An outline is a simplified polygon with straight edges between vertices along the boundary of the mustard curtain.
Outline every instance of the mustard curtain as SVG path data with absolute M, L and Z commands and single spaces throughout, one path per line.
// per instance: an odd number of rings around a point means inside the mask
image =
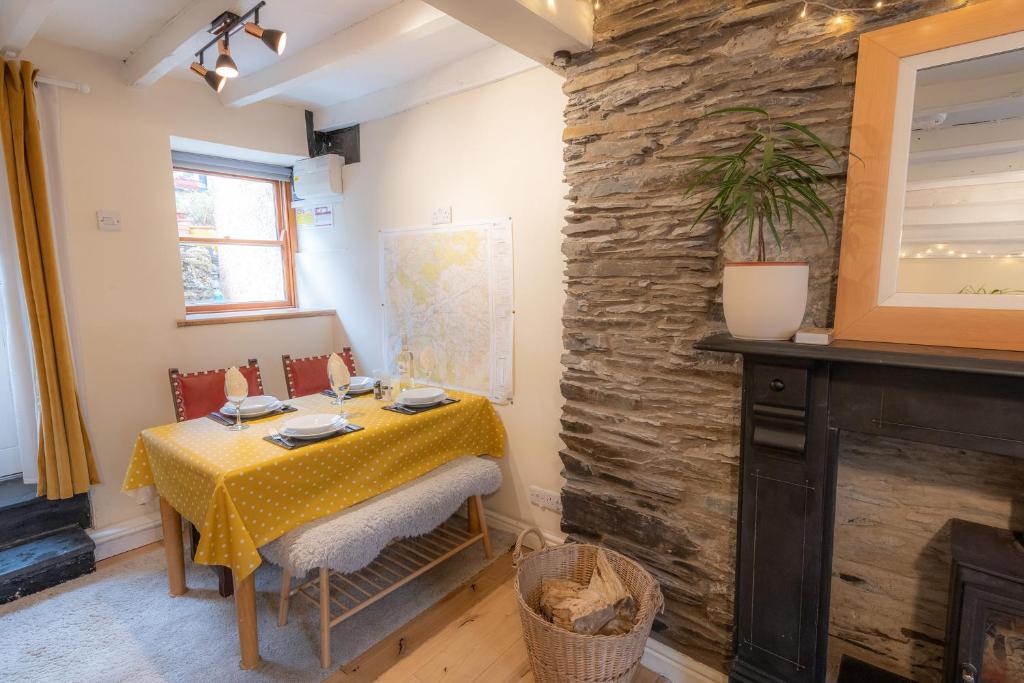
M 38 494 L 51 499 L 64 499 L 85 491 L 99 480 L 80 409 L 55 249 L 53 228 L 49 205 L 42 144 L 33 83 L 35 72 L 30 62 L 5 61 L 0 96 L 0 126 L 16 236 L 33 346 L 37 386 L 41 404 L 38 461 Z

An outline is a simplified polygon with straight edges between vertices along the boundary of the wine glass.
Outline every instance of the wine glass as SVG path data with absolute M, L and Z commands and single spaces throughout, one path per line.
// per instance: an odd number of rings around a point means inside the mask
M 330 379 L 331 387 L 334 392 L 336 397 L 331 405 L 339 405 L 341 409 L 340 416 L 345 419 L 351 416 L 345 409 L 345 401 L 351 382 L 350 376 L 346 372 L 343 377 L 335 377 Z
M 248 387 L 240 385 L 235 389 L 239 392 L 235 394 L 231 393 L 231 385 L 225 377 L 225 395 L 228 402 L 235 408 L 235 424 L 228 426 L 228 430 L 237 431 L 247 429 L 250 425 L 242 423 L 241 407 L 248 395 Z
M 432 348 L 428 346 L 419 355 L 419 366 L 425 383 L 430 386 L 434 381 L 434 374 L 437 367 L 437 360 Z

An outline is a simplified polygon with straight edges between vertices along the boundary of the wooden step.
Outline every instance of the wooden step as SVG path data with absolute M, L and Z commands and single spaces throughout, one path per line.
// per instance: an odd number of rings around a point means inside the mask
M 8 545 L 71 525 L 76 525 L 83 529 L 91 526 L 91 515 L 88 494 L 83 493 L 66 500 L 50 500 L 35 495 L 35 485 L 26 485 L 19 480 L 0 482 L 0 548 Z
M 81 527 L 73 524 L 65 527 L 0 548 L 0 604 L 46 589 L 95 570 L 94 543 Z

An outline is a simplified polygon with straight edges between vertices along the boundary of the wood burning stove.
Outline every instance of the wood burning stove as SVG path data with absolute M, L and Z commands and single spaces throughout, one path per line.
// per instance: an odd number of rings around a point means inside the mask
M 950 683 L 1018 683 L 1024 680 L 1024 550 L 1012 532 L 962 520 L 954 519 L 951 531 L 953 560 L 947 628 L 945 663 L 945 682 Z

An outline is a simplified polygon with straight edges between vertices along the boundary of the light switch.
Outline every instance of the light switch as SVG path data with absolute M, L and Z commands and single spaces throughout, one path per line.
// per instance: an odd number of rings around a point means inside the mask
M 432 212 L 431 219 L 432 225 L 448 224 L 452 223 L 452 206 L 445 206 L 436 209 Z
M 121 215 L 119 211 L 103 210 L 96 211 L 97 226 L 100 231 L 121 231 Z

